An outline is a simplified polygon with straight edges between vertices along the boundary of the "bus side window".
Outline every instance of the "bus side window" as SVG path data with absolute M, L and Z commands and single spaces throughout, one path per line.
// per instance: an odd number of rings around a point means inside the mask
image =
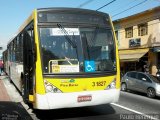
M 23 60 L 23 56 L 22 58 L 23 54 L 23 34 L 22 32 L 19 36 L 19 51 L 21 51 L 19 55 L 20 57 L 19 56 L 19 60 L 22 64 Z

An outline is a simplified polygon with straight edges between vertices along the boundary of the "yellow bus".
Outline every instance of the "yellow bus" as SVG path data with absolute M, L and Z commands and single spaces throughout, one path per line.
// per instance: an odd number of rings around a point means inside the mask
M 12 81 L 21 93 L 24 101 L 27 103 L 32 103 L 35 109 L 52 109 L 76 107 L 99 105 L 118 101 L 120 92 L 120 75 L 118 51 L 116 41 L 114 30 L 111 19 L 108 14 L 92 10 L 73 8 L 44 8 L 34 10 L 30 16 L 20 28 L 17 34 L 10 41 L 7 46 L 7 64 L 6 71 Z

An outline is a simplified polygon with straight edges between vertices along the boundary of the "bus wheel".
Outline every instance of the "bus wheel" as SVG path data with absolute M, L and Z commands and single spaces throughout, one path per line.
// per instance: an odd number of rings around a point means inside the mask
M 122 83 L 121 88 L 122 91 L 127 91 L 127 87 L 126 83 Z
M 147 91 L 147 96 L 151 98 L 154 98 L 156 96 L 156 92 L 155 92 L 154 88 L 148 88 Z

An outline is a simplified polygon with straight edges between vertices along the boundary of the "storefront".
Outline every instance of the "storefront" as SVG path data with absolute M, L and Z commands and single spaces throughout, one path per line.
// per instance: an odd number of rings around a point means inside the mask
M 127 72 L 128 71 L 140 71 L 149 73 L 150 72 L 150 68 L 149 53 L 149 48 L 144 48 L 142 49 L 133 49 L 123 50 L 119 50 L 120 61 L 121 71 L 123 74 Z
M 152 74 L 156 74 L 159 69 L 160 72 L 160 47 L 153 47 L 151 50 L 150 61 L 151 61 L 153 65 L 152 66 Z

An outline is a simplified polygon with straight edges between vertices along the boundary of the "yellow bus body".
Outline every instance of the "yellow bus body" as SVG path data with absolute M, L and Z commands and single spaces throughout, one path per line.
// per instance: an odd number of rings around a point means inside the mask
M 37 10 L 34 10 L 32 14 L 25 22 L 18 32 L 19 33 L 32 21 L 34 21 L 34 36 L 36 47 L 36 55 L 37 61 L 36 59 L 35 74 L 35 81 L 34 85 L 33 94 L 30 94 L 29 97 L 29 101 L 33 103 L 34 107 L 34 108 L 41 109 L 46 109 L 63 108 L 63 107 L 64 106 L 53 107 L 47 107 L 45 108 L 39 107 L 39 104 L 44 104 L 45 100 L 40 103 L 39 102 L 38 94 L 39 95 L 46 95 L 45 82 L 47 82 L 50 84 L 51 84 L 56 87 L 62 91 L 62 93 L 52 93 L 58 96 L 57 98 L 61 96 L 62 98 L 62 94 L 66 95 L 67 97 L 68 93 L 71 97 L 73 95 L 71 94 L 72 92 L 74 97 L 75 93 L 77 95 L 89 94 L 90 96 L 94 91 L 97 96 L 98 92 L 101 94 L 101 92 L 103 93 L 102 96 L 105 95 L 110 94 L 109 92 L 110 92 L 108 88 L 107 87 L 114 81 L 116 81 L 116 90 L 119 92 L 116 92 L 116 96 L 115 100 L 112 99 L 108 101 L 106 103 L 117 101 L 119 97 L 120 85 L 120 70 L 119 59 L 117 41 L 114 32 L 114 41 L 116 44 L 116 68 L 117 66 L 116 72 L 117 70 L 116 75 L 111 75 L 103 77 L 91 76 L 93 77 L 69 78 L 61 78 L 43 77 L 40 50 L 39 45 L 40 47 L 39 40 L 38 24 L 37 15 Z M 94 105 L 101 104 L 105 104 L 105 103 L 105 102 L 97 102 L 97 104 L 96 103 L 88 104 L 87 103 L 80 105 L 70 105 L 71 107 L 86 106 Z M 114 28 L 112 22 L 110 22 L 112 26 L 112 31 L 114 31 L 114 30 Z M 102 91 L 108 91 L 108 92 L 104 92 Z M 63 105 L 65 106 L 64 107 L 69 107 L 67 106 Z M 110 96 L 108 97 L 112 96 L 111 94 Z

